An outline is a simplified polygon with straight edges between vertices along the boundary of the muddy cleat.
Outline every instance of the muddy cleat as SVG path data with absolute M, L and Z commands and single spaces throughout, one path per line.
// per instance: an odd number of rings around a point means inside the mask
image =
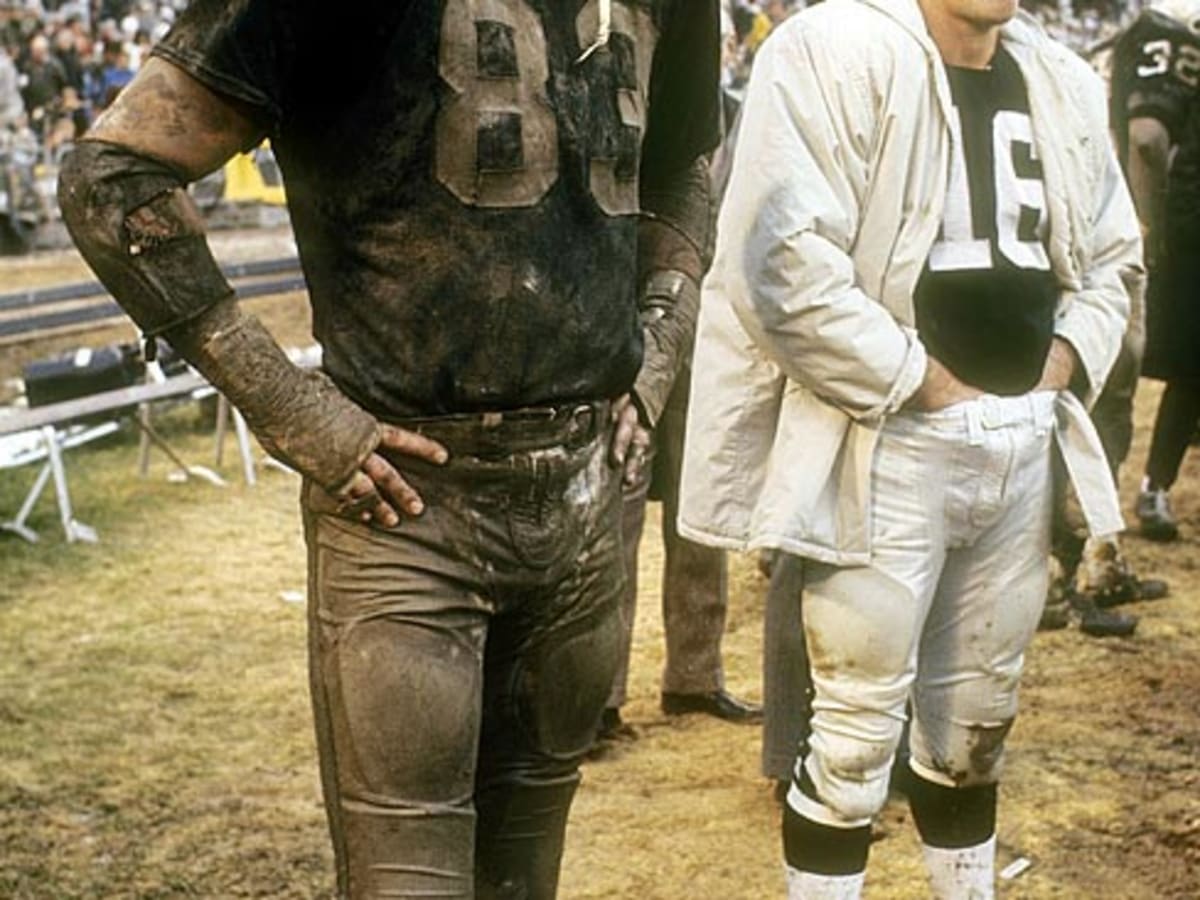
M 610 743 L 635 741 L 638 736 L 635 727 L 623 720 L 619 708 L 607 707 L 603 712 L 599 729 L 597 733 L 597 742 L 606 742 Z
M 1099 538 L 1089 538 L 1084 547 L 1079 571 L 1080 592 L 1093 598 L 1098 609 L 1106 609 L 1127 603 L 1160 599 L 1168 594 L 1167 582 L 1157 579 L 1141 579 L 1136 576 L 1121 550 L 1118 540 L 1114 537 Z
M 1178 527 L 1171 510 L 1166 490 L 1159 488 L 1150 490 L 1147 486 L 1138 494 L 1135 511 L 1139 521 L 1141 535 L 1152 541 L 1169 542 L 1178 539 Z
M 1079 619 L 1079 628 L 1082 633 L 1095 637 L 1126 637 L 1133 634 L 1138 624 L 1138 617 L 1099 608 L 1093 598 L 1085 594 L 1074 593 L 1070 598 L 1069 602 L 1072 609 Z
M 744 701 L 721 689 L 703 693 L 680 693 L 664 692 L 661 696 L 661 708 L 664 714 L 673 716 L 691 713 L 703 713 L 728 722 L 750 723 L 761 721 L 762 713 L 761 706 Z
M 1071 620 L 1071 606 L 1064 600 L 1048 601 L 1043 610 L 1038 626 L 1038 631 L 1047 631 L 1060 630 L 1068 626 Z
M 1130 572 L 1120 582 L 1108 588 L 1091 592 L 1097 607 L 1102 610 L 1128 603 L 1157 600 L 1167 596 L 1169 592 L 1168 583 L 1160 579 L 1139 579 Z

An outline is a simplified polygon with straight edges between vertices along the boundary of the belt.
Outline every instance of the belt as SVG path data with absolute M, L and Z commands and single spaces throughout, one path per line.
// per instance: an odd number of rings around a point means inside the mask
M 570 449 L 586 445 L 595 439 L 610 421 L 611 400 L 520 408 L 512 410 L 401 419 L 393 423 L 400 427 L 424 435 L 445 445 L 452 455 L 464 455 L 485 458 L 500 458 L 514 453 L 560 446 Z
M 1062 391 L 1056 396 L 1054 433 L 1069 477 L 1074 487 L 1090 533 L 1097 536 L 1113 535 L 1124 528 L 1119 499 L 1108 462 L 1094 424 L 1082 403 L 1070 391 Z

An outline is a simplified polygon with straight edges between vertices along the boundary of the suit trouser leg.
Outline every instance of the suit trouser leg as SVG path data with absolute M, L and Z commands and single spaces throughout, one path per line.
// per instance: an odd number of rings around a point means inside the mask
M 782 552 L 777 555 L 766 599 L 763 641 L 763 705 L 762 774 L 768 778 L 781 781 L 790 780 L 798 751 L 803 755 L 802 743 L 807 739 L 812 697 L 802 620 L 803 560 Z
M 724 685 L 721 646 L 726 621 L 728 586 L 726 553 L 722 550 L 694 543 L 679 536 L 676 525 L 687 406 L 673 394 L 657 430 L 657 471 L 660 477 L 663 509 L 664 566 L 662 596 L 666 652 L 662 689 L 666 693 L 705 693 L 721 689 Z
M 727 606 L 727 562 L 725 552 L 680 538 L 676 526 L 686 407 L 679 391 L 673 393 L 656 431 L 640 478 L 623 489 L 622 528 L 626 584 L 621 603 L 622 632 L 617 674 L 606 706 L 619 709 L 625 702 L 638 592 L 639 545 L 643 534 L 652 473 L 662 501 L 662 533 L 664 548 L 664 564 L 662 578 L 662 608 L 667 653 L 661 689 L 665 692 L 704 693 L 724 687 L 721 649 Z
M 1168 379 L 1154 422 L 1151 444 L 1146 466 L 1146 475 L 1154 488 L 1170 489 L 1174 485 L 1200 417 L 1200 377 Z

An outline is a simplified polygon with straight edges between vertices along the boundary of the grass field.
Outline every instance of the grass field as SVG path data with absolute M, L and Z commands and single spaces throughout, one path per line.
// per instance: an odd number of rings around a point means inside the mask
M 330 866 L 313 754 L 304 673 L 303 559 L 294 476 L 268 469 L 252 490 L 233 479 L 225 490 L 200 482 L 171 484 L 160 456 L 147 479 L 136 478 L 136 441 L 128 435 L 69 457 L 77 514 L 100 531 L 99 545 L 63 544 L 52 504 L 44 502 L 31 522 L 45 537 L 32 546 L 8 537 L 0 545 L 0 898 L 330 897 Z M 1138 635 L 1125 641 L 1094 641 L 1070 631 L 1039 636 L 1033 648 L 1002 812 L 1001 863 L 1026 855 L 1035 866 L 1003 891 L 1010 897 L 1195 897 L 1200 869 L 1200 718 L 1197 713 L 1200 643 L 1193 511 L 1184 522 L 1188 540 L 1170 551 L 1131 540 L 1135 557 L 1156 563 L 1174 579 L 1174 598 L 1146 608 Z M 642 735 L 607 761 L 589 764 L 572 819 L 562 890 L 563 898 L 757 898 L 781 895 L 774 804 L 758 770 L 758 729 L 693 718 L 667 720 L 657 712 L 657 676 L 662 660 L 661 623 L 656 607 L 657 523 L 650 521 L 629 715 Z M 762 584 L 749 559 L 736 558 L 725 656 L 731 688 L 757 695 Z M 922 897 L 918 851 L 902 805 L 887 810 L 873 854 L 868 897 Z M 189 461 L 211 463 L 211 436 L 193 408 L 161 417 L 162 426 Z M 33 472 L 6 472 L 0 482 L 0 507 L 14 508 Z M 1179 498 L 1194 511 L 1196 493 Z
M 166 461 L 157 454 L 148 479 L 136 476 L 136 439 L 128 433 L 67 456 L 77 516 L 100 531 L 99 545 L 64 544 L 52 502 L 44 499 L 30 522 L 44 537 L 36 546 L 0 535 L 0 899 L 69 900 L 76 898 L 326 898 L 332 896 L 331 863 L 319 794 L 306 687 L 303 595 L 305 579 L 295 476 L 265 468 L 257 488 L 241 484 L 231 452 L 223 469 L 230 486 L 168 482 Z M 1007 898 L 1200 898 L 1200 485 L 1193 451 L 1176 497 L 1185 539 L 1169 548 L 1130 539 L 1127 546 L 1140 571 L 1170 579 L 1172 597 L 1136 610 L 1144 617 L 1134 638 L 1098 641 L 1071 630 L 1039 635 L 1032 648 L 1002 796 L 1000 863 L 1026 857 L 1032 867 L 1000 889 Z M 628 717 L 641 736 L 604 761 L 589 763 L 572 815 L 560 895 L 565 900 L 751 900 L 783 896 L 776 807 L 758 769 L 759 729 L 692 717 L 666 719 L 656 708 L 663 649 L 656 585 L 662 564 L 655 506 L 644 543 Z M 763 582 L 749 558 L 734 558 L 725 657 L 729 687 L 739 694 L 759 697 Z M 916 898 L 926 895 L 918 849 L 905 807 L 893 804 L 879 822 L 868 878 L 867 898 Z M 211 424 L 192 407 L 162 414 L 157 421 L 190 462 L 212 463 Z M 301 341 L 308 330 L 302 306 L 287 298 L 258 307 L 277 332 Z M 31 467 L 0 472 L 0 517 L 14 512 L 36 471 Z M 1127 480 L 1139 472 L 1157 389 L 1147 382 L 1139 398 L 1138 432 Z M 0 375 L 12 373 L 16 360 L 0 357 Z

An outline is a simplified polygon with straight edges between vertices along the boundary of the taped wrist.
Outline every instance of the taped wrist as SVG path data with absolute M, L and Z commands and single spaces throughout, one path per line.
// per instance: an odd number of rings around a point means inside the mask
M 678 376 L 691 355 L 699 304 L 699 288 L 697 282 L 686 273 L 674 270 L 660 270 L 651 273 L 645 280 L 639 299 L 644 345 L 643 363 L 634 384 L 633 397 L 644 424 L 651 428 L 657 424 Z
M 334 493 L 346 484 L 378 444 L 378 428 L 375 418 L 347 398 L 324 373 L 296 368 L 256 317 L 241 312 L 235 301 L 229 298 L 165 335 L 172 345 L 242 412 L 248 424 L 269 453 Z
M 196 317 L 233 294 L 208 248 L 200 214 L 187 193 L 184 179 L 171 167 L 123 147 L 100 141 L 82 140 L 65 159 L 60 171 L 58 193 L 64 221 L 79 250 L 109 291 L 150 339 Z

